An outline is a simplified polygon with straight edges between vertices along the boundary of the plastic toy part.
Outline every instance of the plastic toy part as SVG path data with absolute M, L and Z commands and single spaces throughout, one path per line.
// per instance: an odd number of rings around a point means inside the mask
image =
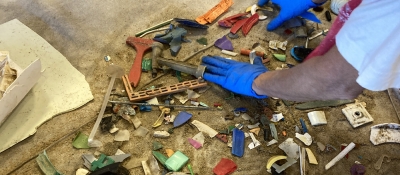
M 181 152 L 180 151 L 176 151 L 171 157 L 169 157 L 165 163 L 166 167 L 171 170 L 175 172 L 178 171 L 188 162 L 189 158 Z
M 244 36 L 246 36 L 254 25 L 258 22 L 259 18 L 259 15 L 256 13 L 253 15 L 247 20 L 246 21 L 243 26 L 242 28 L 242 32 Z
M 274 57 L 278 60 L 284 62 L 286 61 L 286 55 L 282 54 L 273 54 Z
M 327 124 L 327 121 L 325 115 L 323 111 L 312 111 L 307 114 L 310 121 L 311 125 L 316 126 L 318 125 Z
M 233 129 L 232 147 L 232 154 L 238 157 L 242 157 L 244 153 L 245 136 L 243 131 L 240 130 L 235 128 L 236 129 Z
M 221 158 L 221 159 L 218 164 L 214 167 L 213 172 L 214 174 L 219 175 L 227 175 L 232 173 L 237 169 L 237 165 L 232 160 L 224 158 Z
M 201 16 L 197 17 L 196 20 L 198 23 L 203 24 L 211 23 L 219 16 L 226 11 L 227 11 L 230 6 L 232 6 L 233 2 L 232 0 L 221 0 L 220 3 L 215 6 L 207 12 Z
M 373 119 L 366 109 L 365 108 L 361 103 L 355 103 L 357 104 L 352 104 L 347 106 L 347 107 L 342 109 L 343 114 L 345 115 L 350 124 L 351 124 L 353 128 L 356 128 L 365 124 L 369 123 L 373 121 Z
M 271 169 L 272 165 L 277 161 L 280 160 L 287 159 L 287 156 L 279 155 L 277 156 L 272 156 L 272 157 L 268 159 L 266 167 L 268 170 Z

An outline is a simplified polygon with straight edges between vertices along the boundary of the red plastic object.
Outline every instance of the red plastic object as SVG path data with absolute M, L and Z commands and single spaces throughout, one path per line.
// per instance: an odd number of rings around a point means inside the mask
M 227 143 L 228 142 L 227 137 L 225 134 L 217 134 L 215 137 L 221 140 L 222 142 Z
M 234 172 L 237 168 L 237 166 L 232 160 L 224 158 L 221 158 L 220 162 L 214 167 L 213 172 L 214 174 L 219 175 L 226 175 Z
M 290 29 L 286 29 L 284 32 L 289 35 L 293 33 L 292 32 Z
M 220 103 L 216 102 L 214 103 L 214 107 L 222 106 Z
M 231 33 L 236 34 L 239 29 L 244 25 L 249 18 L 246 18 L 242 19 L 236 22 L 233 26 L 230 31 Z
M 259 18 L 259 15 L 256 13 L 250 17 L 243 26 L 242 28 L 242 32 L 244 36 L 246 36 L 254 25 L 258 22 Z
M 135 49 L 137 53 L 134 61 L 129 73 L 129 82 L 131 85 L 131 86 L 135 87 L 138 85 L 140 78 L 142 70 L 141 65 L 142 67 L 142 61 L 144 53 L 148 50 L 151 49 L 151 45 L 152 45 L 154 41 L 150 39 L 146 39 L 134 37 L 128 37 L 128 38 L 125 43 L 131 46 Z
M 235 22 L 239 21 L 241 17 L 245 16 L 249 13 L 240 13 L 232 16 L 230 16 L 219 21 L 218 22 L 218 23 L 220 26 L 229 28 L 232 27 L 232 26 Z

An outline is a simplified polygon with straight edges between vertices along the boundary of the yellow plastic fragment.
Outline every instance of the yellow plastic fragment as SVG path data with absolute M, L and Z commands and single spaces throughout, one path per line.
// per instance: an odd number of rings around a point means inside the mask
M 152 126 L 153 128 L 154 126 L 154 128 L 162 125 L 164 118 L 164 114 L 169 114 L 170 112 L 170 108 L 164 108 L 163 107 L 162 112 L 156 121 Z
M 273 163 L 274 163 L 279 160 L 287 159 L 287 156 L 277 155 L 279 156 L 272 156 L 272 157 L 268 159 L 266 167 L 267 169 L 271 169 Z
M 306 150 L 308 158 L 310 164 L 318 164 L 317 160 L 316 159 L 316 158 L 313 153 L 309 148 L 306 148 Z

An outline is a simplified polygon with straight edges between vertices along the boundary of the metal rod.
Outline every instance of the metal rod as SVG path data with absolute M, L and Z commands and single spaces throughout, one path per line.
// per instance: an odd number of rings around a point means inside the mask
M 109 101 L 110 103 L 119 104 L 125 104 L 134 105 L 151 106 L 160 106 L 169 107 L 182 108 L 186 108 L 203 109 L 210 109 L 210 107 L 204 106 L 194 106 L 178 105 L 171 105 L 155 104 L 141 103 L 137 103 L 122 101 Z

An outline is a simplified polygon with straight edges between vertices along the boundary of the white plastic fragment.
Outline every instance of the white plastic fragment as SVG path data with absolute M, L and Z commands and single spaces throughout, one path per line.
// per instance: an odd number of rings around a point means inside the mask
M 148 129 L 142 126 L 141 126 L 134 131 L 133 132 L 132 134 L 135 136 L 143 137 L 146 136 L 149 131 Z
M 128 141 L 130 136 L 130 134 L 128 130 L 119 130 L 117 134 L 115 136 L 114 140 L 117 141 Z
M 303 135 L 298 133 L 297 132 L 295 137 L 302 141 L 304 144 L 308 146 L 311 145 L 312 141 L 312 139 L 311 135 L 310 135 L 307 133 L 306 133 Z
M 132 120 L 133 126 L 134 124 L 135 129 L 138 129 L 140 127 L 141 123 L 141 121 L 137 118 L 139 117 L 134 117 Z
M 245 132 L 245 138 L 249 137 L 250 136 L 249 133 Z
M 270 141 L 267 143 L 267 146 L 274 145 L 272 144 L 278 143 L 278 141 L 274 139 Z
M 159 103 L 157 98 L 155 96 L 154 98 L 147 100 L 146 103 L 151 104 L 158 105 Z
M 167 138 L 171 135 L 166 131 L 154 131 L 153 137 L 158 138 Z
M 204 142 L 205 138 L 202 132 L 199 132 L 199 133 L 192 137 L 192 139 L 202 144 L 203 146 L 204 144 Z
M 370 141 L 375 145 L 378 145 L 384 143 L 400 143 L 400 125 L 395 123 L 382 123 L 384 124 L 379 124 L 371 127 Z
M 391 160 L 389 156 L 384 154 L 385 155 L 381 155 L 381 156 L 378 160 L 374 165 L 374 167 L 377 171 L 378 170 L 380 169 L 382 164 L 385 157 L 387 157 L 387 162 L 390 162 Z
M 280 49 L 282 50 L 286 50 L 287 43 L 288 43 L 287 41 L 281 42 L 277 40 L 270 40 L 269 43 L 269 47 L 272 49 L 276 50 Z
M 192 90 L 188 89 L 188 91 L 187 89 L 188 99 L 193 99 L 198 98 L 201 96 L 199 94 Z
M 253 149 L 261 145 L 261 143 L 255 138 L 253 133 L 249 133 L 252 140 L 252 142 L 247 146 L 251 149 Z
M 300 169 L 301 175 L 305 175 L 306 170 L 305 169 L 305 148 L 301 148 L 299 145 L 300 159 Z
M 248 129 L 253 129 L 258 127 L 260 123 L 257 123 L 253 125 L 247 125 Z
M 257 4 L 254 4 L 251 8 L 251 15 L 253 15 L 257 12 L 256 11 L 258 8 Z M 268 18 L 267 16 L 263 15 L 259 15 L 259 20 L 264 20 Z
M 145 174 L 146 175 L 152 175 L 151 172 L 150 168 L 146 161 L 142 161 L 141 164 L 142 162 L 142 167 Z
M 214 135 L 216 135 L 219 133 L 207 125 L 197 120 L 195 120 L 191 123 L 196 126 L 198 130 L 207 134 L 212 138 L 216 136 Z
M 83 168 L 79 168 L 79 170 L 78 168 L 75 174 L 78 175 L 87 175 L 89 172 L 89 170 Z
M 284 117 L 282 113 L 278 113 L 280 114 L 273 114 L 271 120 L 273 122 L 277 122 L 283 119 L 284 119 Z
M 369 123 L 373 121 L 373 119 L 371 116 L 362 104 L 358 103 L 357 103 L 353 105 L 348 105 L 348 106 L 342 109 L 343 114 L 345 115 L 348 121 L 349 121 L 353 128 L 355 128 L 365 124 Z
M 311 40 L 323 34 L 324 33 L 328 32 L 329 30 L 330 29 L 326 29 L 322 31 L 313 35 L 314 36 L 309 37 L 309 40 Z
M 317 142 L 317 145 L 320 150 L 320 151 L 324 151 L 326 147 L 325 145 L 320 142 Z
M 321 125 L 323 124 L 327 124 L 327 121 L 325 116 L 324 111 L 312 111 L 307 114 L 310 121 L 313 126 Z
M 235 124 L 235 127 L 240 130 L 243 128 L 243 124 Z
M 271 167 L 274 167 L 276 172 L 279 173 L 280 173 L 292 165 L 298 162 L 294 159 L 288 157 L 286 160 L 288 161 L 284 164 L 280 166 L 275 163 L 271 165 L 273 166 Z
M 115 154 L 116 155 L 120 155 L 125 154 L 122 150 L 118 149 L 117 150 Z
M 296 160 L 298 159 L 300 155 L 299 154 L 299 145 L 296 144 L 293 140 L 293 138 L 289 138 L 287 139 L 278 146 L 281 149 L 285 152 L 287 156 Z
M 225 50 L 220 51 L 224 54 L 232 56 L 236 56 L 239 54 L 237 53 L 226 50 Z
M 310 164 L 318 164 L 318 163 L 315 156 L 312 151 L 308 148 L 306 148 L 307 156 Z
M 355 147 L 355 144 L 352 142 L 344 149 L 334 158 L 327 164 L 325 166 L 325 170 L 327 170 L 337 163 L 340 160 L 347 154 Z
M 251 118 L 247 113 L 243 113 L 241 117 L 245 120 L 247 121 L 251 119 Z
M 120 129 L 118 128 L 116 128 L 114 124 L 113 126 L 114 127 L 109 130 L 109 131 L 111 134 L 116 132 Z
M 193 106 L 199 106 L 200 103 L 195 101 L 190 101 Z

